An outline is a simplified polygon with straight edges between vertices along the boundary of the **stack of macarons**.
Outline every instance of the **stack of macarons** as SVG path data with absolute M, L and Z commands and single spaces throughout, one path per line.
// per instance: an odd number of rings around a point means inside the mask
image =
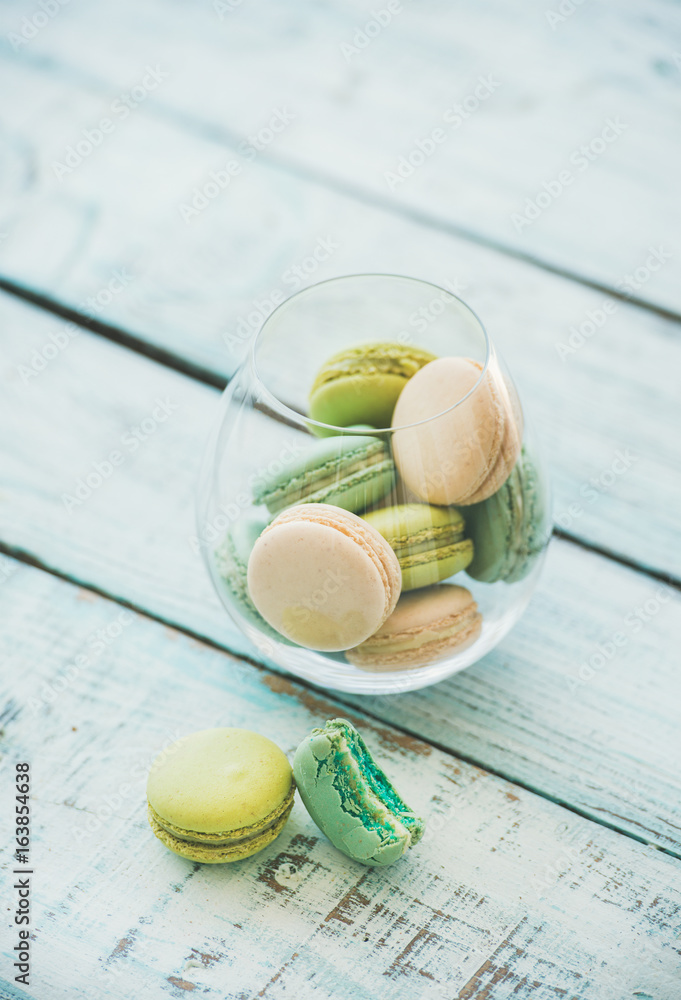
M 464 572 L 474 581 L 512 583 L 527 576 L 547 542 L 547 511 L 531 456 L 522 449 L 523 416 L 514 388 L 499 370 L 466 357 L 436 357 L 426 351 L 403 344 L 372 343 L 350 348 L 331 357 L 319 370 L 309 394 L 309 425 L 314 437 L 294 464 L 259 478 L 253 488 L 254 511 L 235 523 L 217 552 L 218 569 L 248 621 L 288 642 L 319 651 L 345 654 L 348 661 L 366 670 L 402 669 L 428 664 L 461 651 L 480 636 L 483 620 L 473 595 L 465 586 L 442 582 Z

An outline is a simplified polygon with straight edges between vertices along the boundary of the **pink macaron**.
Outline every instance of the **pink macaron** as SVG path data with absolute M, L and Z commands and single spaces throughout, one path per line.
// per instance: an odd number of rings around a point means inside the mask
M 432 361 L 417 372 L 404 387 L 395 407 L 392 424 L 395 429 L 393 444 L 395 462 L 406 486 L 420 499 L 436 505 L 465 505 L 480 502 L 495 493 L 510 475 L 519 455 L 523 428 L 522 413 L 515 389 L 502 375 L 495 363 L 491 363 L 485 371 L 479 362 L 464 357 L 444 357 Z
M 309 649 L 324 651 L 342 651 L 358 645 L 375 632 L 394 610 L 401 591 L 401 571 L 396 555 L 378 531 L 354 514 L 333 505 L 308 503 L 291 507 L 279 514 L 264 530 L 256 542 L 249 559 L 247 579 L 250 596 L 259 613 L 276 630 L 290 640 Z

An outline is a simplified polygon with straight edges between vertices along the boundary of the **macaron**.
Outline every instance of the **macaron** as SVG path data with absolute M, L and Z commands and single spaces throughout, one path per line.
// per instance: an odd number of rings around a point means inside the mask
M 260 614 L 275 630 L 301 646 L 319 651 L 341 651 L 357 645 L 373 634 L 393 611 L 401 591 L 401 573 L 396 555 L 379 532 L 355 514 L 333 505 L 307 503 L 285 509 L 267 526 L 254 545 L 248 564 L 247 581 L 252 601 Z
M 473 541 L 464 537 L 465 517 L 455 508 L 436 507 L 426 504 L 410 503 L 381 508 L 365 514 L 363 519 L 382 534 L 396 554 L 401 568 L 403 592 L 427 586 L 449 577 L 467 567 L 473 558 Z
M 311 388 L 309 400 L 309 415 L 313 420 L 342 427 L 363 422 L 378 428 L 389 427 L 396 402 L 408 380 L 435 356 L 429 352 L 411 346 L 394 343 L 368 343 L 344 350 L 331 357 L 320 369 Z
M 273 515 L 289 506 L 301 503 L 327 503 L 355 512 L 364 510 L 379 500 L 394 487 L 396 475 L 388 444 L 380 438 L 362 435 L 340 435 L 318 440 L 293 464 L 276 474 L 263 476 L 254 486 L 253 493 L 256 504 L 265 504 Z
M 247 585 L 247 567 L 251 551 L 257 539 L 268 523 L 269 519 L 255 512 L 247 512 L 232 523 L 224 537 L 216 548 L 214 554 L 214 566 L 221 580 L 225 583 L 239 610 L 244 616 L 259 628 L 276 635 L 258 613 L 250 597 Z
M 270 740 L 260 734 L 237 728 L 213 728 L 184 737 L 161 752 L 151 766 L 147 784 L 148 818 L 154 834 L 171 851 L 189 860 L 207 863 L 221 863 L 241 860 L 261 850 L 274 840 L 282 830 L 292 809 L 295 789 L 291 767 L 284 753 Z
M 466 588 L 451 584 L 443 584 L 405 594 L 401 597 L 394 612 L 377 632 L 362 644 L 346 653 L 346 658 L 357 666 L 374 671 L 404 669 L 429 664 L 461 651 L 472 643 L 481 633 L 482 617 L 471 594 Z
M 301 743 L 295 754 L 293 767 L 296 783 L 304 803 L 313 820 L 339 851 L 353 860 L 368 866 L 385 866 L 395 862 L 420 840 L 426 825 L 405 803 L 380 767 L 374 761 L 361 735 L 346 719 L 335 719 L 316 729 Z
M 466 516 L 470 534 L 474 540 L 474 557 L 467 569 L 468 575 L 479 581 L 493 583 L 502 580 L 510 584 L 522 579 L 528 575 L 547 545 L 551 530 L 546 494 L 531 456 L 524 448 L 520 458 L 509 477 L 497 493 L 484 501 L 466 508 Z
M 408 488 L 422 500 L 439 505 L 466 505 L 482 501 L 497 491 L 510 474 L 519 454 L 522 435 L 522 414 L 515 390 L 496 368 L 484 372 L 481 364 L 469 358 L 449 357 L 434 360 L 420 369 L 406 385 L 397 402 L 393 415 L 393 448 L 396 465 Z

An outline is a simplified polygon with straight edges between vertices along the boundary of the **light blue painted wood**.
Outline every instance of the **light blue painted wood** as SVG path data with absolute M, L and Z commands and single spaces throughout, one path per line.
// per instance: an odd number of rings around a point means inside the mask
M 57 138 L 48 125 L 41 125 L 41 139 L 62 150 L 107 113 L 113 100 L 143 79 L 150 63 L 168 74 L 143 104 L 164 121 L 175 122 L 197 135 L 213 134 L 232 148 L 268 125 L 276 108 L 296 116 L 293 122 L 257 153 L 404 208 L 427 213 L 434 224 L 453 223 L 482 236 L 612 285 L 643 263 L 649 243 L 675 249 L 681 222 L 677 183 L 681 35 L 675 6 L 664 2 L 578 5 L 562 20 L 555 2 L 544 7 L 482 3 L 462 11 L 442 2 L 403 4 L 376 38 L 353 53 L 345 49 L 373 16 L 365 3 L 281 4 L 259 0 L 216 9 L 208 0 L 190 7 L 154 0 L 141 23 L 136 3 L 68 6 L 15 55 L 7 44 L 8 56 L 44 73 L 43 95 L 64 79 L 82 81 L 96 97 L 91 120 L 73 123 Z M 643 297 L 679 310 L 679 253 L 666 269 L 639 290 Z M 17 29 L 26 10 L 17 0 L 2 6 L 2 35 Z M 516 226 L 512 217 L 527 210 L 527 199 L 548 205 L 531 224 Z M 402 183 L 389 182 L 403 156 L 423 163 Z M 147 165 L 135 156 L 125 174 L 144 173 Z M 168 184 L 171 162 L 165 162 L 160 189 Z M 214 164 L 209 160 L 192 183 L 201 181 Z M 33 100 L 19 91 L 25 116 Z M 428 138 L 436 127 L 443 131 L 439 145 Z M 102 34 L 111 41 L 102 53 Z
M 614 314 L 604 312 L 604 296 L 504 256 L 440 234 L 281 173 L 256 160 L 188 226 L 177 209 L 200 177 L 225 159 L 224 147 L 143 114 L 125 121 L 92 156 L 60 183 L 50 167 L 75 119 L 86 125 L 101 112 L 101 98 L 63 81 L 47 93 L 42 73 L 4 64 L 5 79 L 15 81 L 22 100 L 7 110 L 16 141 L 7 154 L 18 157 L 14 186 L 8 172 L 13 217 L 0 222 L 8 237 L 0 243 L 0 269 L 77 307 L 95 298 L 94 314 L 223 375 L 233 370 L 262 314 L 298 287 L 293 268 L 312 267 L 308 281 L 354 271 L 391 270 L 452 284 L 477 309 L 520 384 L 527 407 L 540 428 L 552 464 L 559 521 L 570 533 L 647 567 L 681 576 L 680 522 L 676 500 L 681 487 L 676 436 L 670 430 L 680 422 L 676 372 L 681 364 L 677 324 L 621 303 Z M 46 135 L 38 150 L 39 168 L 33 172 L 18 136 L 37 118 Z M 39 340 L 15 357 L 32 378 L 46 341 Z M 595 329 L 589 316 L 606 319 L 578 350 L 579 329 Z M 329 260 L 315 262 L 315 248 Z M 140 165 L 131 181 L 129 164 Z M 44 231 L 59 235 L 46 242 Z
M 5 358 L 0 406 L 5 406 L 3 449 L 4 488 L 0 500 L 0 538 L 31 553 L 59 571 L 137 605 L 170 622 L 259 659 L 221 609 L 191 543 L 194 535 L 194 494 L 199 454 L 217 403 L 216 392 L 98 338 L 83 333 L 26 387 L 11 362 L 46 340 L 53 321 L 9 299 L 4 304 Z M 672 651 L 679 647 L 678 595 L 658 605 L 658 611 L 638 632 L 624 620 L 655 597 L 658 583 L 565 543 L 554 544 L 542 586 L 521 624 L 490 658 L 434 690 L 368 702 L 378 714 L 632 834 L 681 854 L 679 775 L 672 765 L 681 750 L 677 721 L 681 682 Z M 67 509 L 61 498 L 115 449 L 124 453 L 124 461 L 84 503 Z M 176 408 L 134 452 L 122 444 L 122 436 L 153 413 L 157 400 L 166 400 Z M 620 630 L 628 642 L 603 663 L 599 651 Z M 267 439 L 262 442 L 264 461 L 272 457 Z M 276 425 L 285 442 L 289 431 Z
M 190 993 L 233 1000 L 249 996 L 368 1000 L 378 997 L 442 1000 L 456 996 L 547 1000 L 561 994 L 587 1000 L 617 1000 L 643 992 L 661 1000 L 676 1000 L 681 964 L 675 942 L 679 908 L 678 863 L 371 719 L 351 712 L 381 764 L 431 826 L 420 845 L 392 869 L 367 871 L 336 852 L 315 827 L 298 801 L 281 837 L 262 853 L 235 866 L 196 866 L 169 853 L 153 837 L 145 821 L 145 774 L 153 757 L 182 734 L 214 725 L 237 725 L 265 732 L 289 754 L 311 727 L 346 710 L 336 702 L 228 656 L 40 571 L 22 565 L 1 585 L 0 642 L 5 668 L 0 681 L 6 712 L 3 751 L 9 764 L 19 759 L 32 761 L 35 953 L 30 991 L 36 1000 L 86 1000 L 133 995 L 140 1000 Z

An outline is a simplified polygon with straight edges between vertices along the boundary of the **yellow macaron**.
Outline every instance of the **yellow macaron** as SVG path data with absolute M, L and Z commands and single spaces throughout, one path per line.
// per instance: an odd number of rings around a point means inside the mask
M 159 754 L 151 766 L 147 786 L 148 816 L 153 832 L 166 847 L 185 858 L 204 863 L 221 863 L 241 860 L 261 850 L 274 840 L 283 828 L 292 809 L 295 789 L 291 767 L 283 751 L 267 738 L 257 733 L 237 728 L 215 728 L 192 734 L 179 740 Z

